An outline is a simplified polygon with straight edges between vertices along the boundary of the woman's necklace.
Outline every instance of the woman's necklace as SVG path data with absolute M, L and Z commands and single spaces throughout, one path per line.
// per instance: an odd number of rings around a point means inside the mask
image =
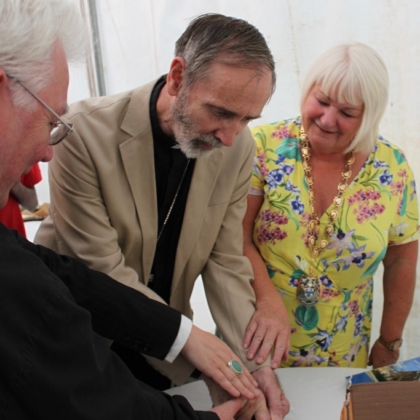
M 309 223 L 309 234 L 308 241 L 312 259 L 312 265 L 315 266 L 315 261 L 325 249 L 334 230 L 334 224 L 338 217 L 339 213 L 339 209 L 342 205 L 344 200 L 342 196 L 348 186 L 348 181 L 351 175 L 351 168 L 355 158 L 355 149 L 349 152 L 348 157 L 341 175 L 341 180 L 337 188 L 337 194 L 333 200 L 334 208 L 329 215 L 329 222 L 326 226 L 321 239 L 321 232 L 316 231 L 320 225 L 320 221 L 315 210 L 315 199 L 313 187 L 313 183 L 312 168 L 310 164 L 310 145 L 303 127 L 301 127 L 300 131 L 301 153 L 306 182 L 308 187 L 310 216 Z M 312 266 L 309 267 L 309 275 L 303 274 L 298 283 L 297 292 L 297 296 L 300 302 L 306 306 L 313 306 L 319 301 L 321 292 L 321 283 L 320 279 L 312 274 Z

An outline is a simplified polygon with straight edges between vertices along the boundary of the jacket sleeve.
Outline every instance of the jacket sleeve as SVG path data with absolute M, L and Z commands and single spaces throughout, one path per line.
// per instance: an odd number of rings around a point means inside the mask
M 242 222 L 246 209 L 246 200 L 250 185 L 255 147 L 250 131 L 246 128 L 235 143 L 241 146 L 236 152 L 231 154 L 232 164 L 224 164 L 233 167 L 239 163 L 239 167 L 233 187 L 223 217 L 218 234 L 209 259 L 202 273 L 204 287 L 211 312 L 222 338 L 239 357 L 251 372 L 261 367 L 270 365 L 271 356 L 262 364 L 258 365 L 253 361 L 248 361 L 242 344 L 246 328 L 255 311 L 255 295 L 251 285 L 253 278 L 252 268 L 248 259 L 243 255 Z
M 33 244 L 20 237 L 18 239 L 24 249 L 37 256 L 48 268 L 52 273 L 66 285 L 77 304 L 89 311 L 91 315 L 93 329 L 99 334 L 110 339 L 118 341 L 144 354 L 163 360 L 171 348 L 179 329 L 181 316 L 179 312 L 132 289 L 115 281 L 105 274 L 90 269 L 84 264 L 72 258 L 60 255 L 42 246 Z
M 72 262 L 54 255 L 41 248 L 33 248 L 0 226 L 0 261 L 1 271 L 0 294 L 1 298 L 0 313 L 0 355 L 2 362 L 0 366 L 0 419 L 26 419 L 41 418 L 45 420 L 63 419 L 70 420 L 77 418 L 111 420 L 121 418 L 129 420 L 148 419 L 177 419 L 181 420 L 196 419 L 218 419 L 214 413 L 195 412 L 183 397 L 172 398 L 137 381 L 124 364 L 109 348 L 105 340 L 92 330 L 90 313 L 77 304 L 65 283 L 75 290 L 72 283 L 83 282 L 83 277 L 89 273 L 82 267 L 75 268 Z M 95 277 L 89 283 L 108 282 Z M 121 300 L 129 305 L 131 301 L 122 294 Z M 98 290 L 98 299 L 102 302 L 103 289 Z M 74 295 L 90 295 L 81 291 L 83 285 Z M 118 289 L 123 290 L 123 286 L 111 281 L 108 286 L 116 284 Z M 69 281 L 70 276 L 78 276 L 79 280 Z M 69 272 L 64 277 L 61 270 Z M 64 281 L 60 281 L 59 274 Z

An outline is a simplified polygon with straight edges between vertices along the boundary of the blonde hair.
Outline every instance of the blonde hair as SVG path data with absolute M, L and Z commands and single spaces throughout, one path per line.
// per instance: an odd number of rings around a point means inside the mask
M 378 136 L 379 124 L 387 106 L 389 81 L 386 66 L 377 52 L 370 47 L 362 43 L 341 44 L 325 52 L 313 63 L 304 80 L 301 95 L 301 110 L 312 87 L 317 84 L 323 93 L 339 102 L 346 102 L 355 107 L 363 104 L 364 108 L 361 125 L 356 135 L 345 152 L 355 148 L 362 153 L 369 153 L 373 150 L 375 142 Z

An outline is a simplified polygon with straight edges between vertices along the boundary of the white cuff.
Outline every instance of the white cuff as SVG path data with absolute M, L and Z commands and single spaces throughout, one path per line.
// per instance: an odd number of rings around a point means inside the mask
M 185 345 L 190 335 L 192 328 L 192 321 L 184 315 L 181 315 L 181 321 L 179 329 L 178 334 L 170 350 L 165 358 L 165 360 L 171 363 L 179 354 Z

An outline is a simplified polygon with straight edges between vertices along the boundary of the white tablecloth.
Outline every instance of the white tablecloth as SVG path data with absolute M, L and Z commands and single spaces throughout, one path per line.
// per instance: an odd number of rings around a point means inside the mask
M 291 404 L 291 409 L 285 420 L 339 420 L 342 406 L 345 398 L 346 376 L 361 372 L 364 369 L 338 368 L 283 368 L 276 371 L 285 393 Z M 210 397 L 206 386 L 203 381 L 199 381 L 165 391 L 171 395 L 184 395 L 196 410 L 208 410 L 211 406 Z

